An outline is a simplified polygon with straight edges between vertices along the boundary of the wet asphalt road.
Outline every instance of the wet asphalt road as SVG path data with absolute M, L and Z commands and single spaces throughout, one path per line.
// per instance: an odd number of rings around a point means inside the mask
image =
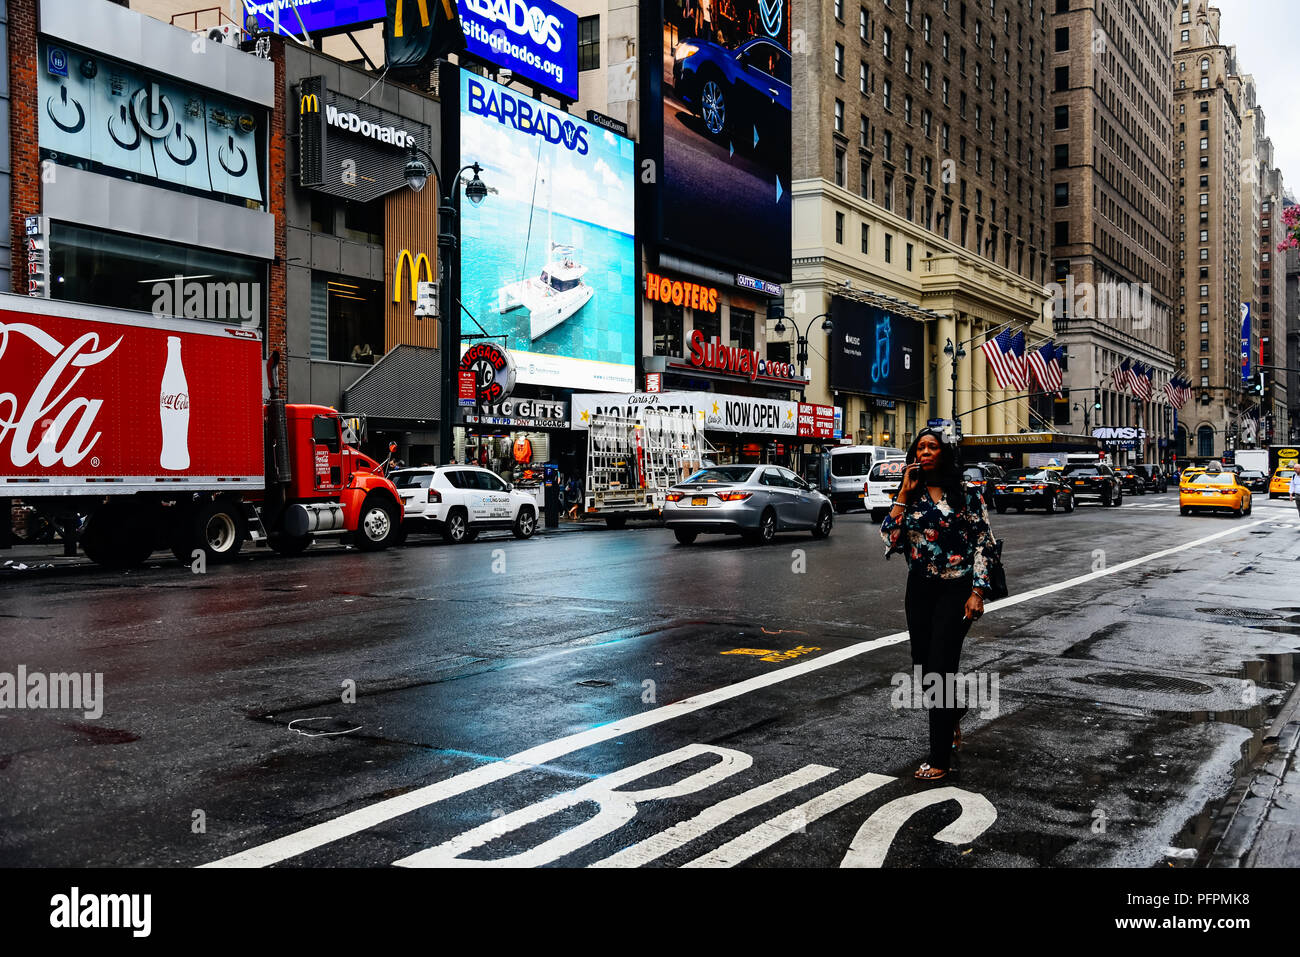
M 1128 498 L 1121 509 L 994 516 L 1014 597 L 973 627 L 962 668 L 999 678 L 997 708 L 968 717 L 956 772 L 935 786 L 911 779 L 924 750 L 924 712 L 891 707 L 891 677 L 909 668 L 902 607 L 903 561 L 885 562 L 877 528 L 860 513 L 840 516 L 828 542 L 788 533 L 764 549 L 714 537 L 683 548 L 662 528 L 564 533 L 521 542 L 493 536 L 456 548 L 431 539 L 378 555 L 321 550 L 288 561 L 260 554 L 197 576 L 168 560 L 127 575 L 78 568 L 0 582 L 0 671 L 103 671 L 106 709 L 97 721 L 69 711 L 0 710 L 0 865 L 442 865 L 454 857 L 519 864 L 682 866 L 1086 866 L 1190 864 L 1212 835 L 1212 812 L 1259 746 L 1263 727 L 1292 689 L 1300 635 L 1300 523 L 1292 506 L 1258 497 L 1252 517 L 1179 516 L 1173 493 Z

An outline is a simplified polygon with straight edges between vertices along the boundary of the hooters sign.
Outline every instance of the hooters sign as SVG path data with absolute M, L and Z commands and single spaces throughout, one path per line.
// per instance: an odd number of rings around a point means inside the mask
M 257 333 L 207 322 L 141 317 L 137 325 L 133 314 L 46 301 L 26 306 L 27 299 L 0 296 L 0 486 L 11 494 L 50 492 L 52 486 L 77 486 L 98 495 L 160 489 L 164 481 L 192 488 L 230 488 L 232 483 L 263 484 L 261 345 Z

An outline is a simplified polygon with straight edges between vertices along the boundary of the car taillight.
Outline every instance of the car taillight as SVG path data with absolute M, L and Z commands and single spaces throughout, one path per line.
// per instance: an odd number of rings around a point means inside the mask
M 668 492 L 665 497 L 668 502 L 677 502 L 685 498 L 684 493 L 674 492 Z
M 1032 490 L 1044 490 L 1048 487 L 1042 484 L 1037 485 L 1032 486 Z
M 748 492 L 723 492 L 716 495 L 721 501 L 728 502 L 743 501 L 751 497 L 752 493 Z
M 441 497 L 440 492 L 434 489 L 429 489 L 427 492 L 427 504 L 440 504 L 442 500 Z
M 969 484 L 981 486 L 985 484 L 985 480 L 971 480 Z

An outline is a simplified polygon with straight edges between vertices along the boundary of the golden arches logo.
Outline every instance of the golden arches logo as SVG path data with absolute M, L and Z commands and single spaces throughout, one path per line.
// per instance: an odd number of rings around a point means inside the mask
M 308 113 L 319 113 L 320 106 L 318 94 L 310 93 L 302 96 L 300 100 L 300 115 Z
M 422 252 L 413 257 L 409 249 L 402 249 L 397 258 L 393 284 L 393 303 L 401 303 L 402 278 L 404 268 L 410 266 L 410 298 L 412 302 L 417 301 L 418 283 L 422 274 L 426 277 L 425 281 L 432 282 L 433 278 L 432 268 L 428 256 Z
M 394 37 L 404 37 L 403 11 L 407 0 L 397 0 L 394 11 Z M 417 0 L 418 9 L 422 28 L 430 27 L 430 21 L 427 0 Z M 453 0 L 440 0 L 448 23 L 456 23 L 457 17 Z

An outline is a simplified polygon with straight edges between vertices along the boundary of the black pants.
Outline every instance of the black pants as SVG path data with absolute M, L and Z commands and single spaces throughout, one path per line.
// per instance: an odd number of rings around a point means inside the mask
M 932 674 L 947 676 L 957 673 L 962 645 L 972 623 L 964 619 L 964 607 L 973 590 L 971 576 L 948 580 L 929 577 L 917 570 L 908 575 L 905 605 L 913 666 L 920 666 L 923 677 Z M 950 765 L 955 726 L 967 708 L 929 708 L 930 766 L 947 771 Z

